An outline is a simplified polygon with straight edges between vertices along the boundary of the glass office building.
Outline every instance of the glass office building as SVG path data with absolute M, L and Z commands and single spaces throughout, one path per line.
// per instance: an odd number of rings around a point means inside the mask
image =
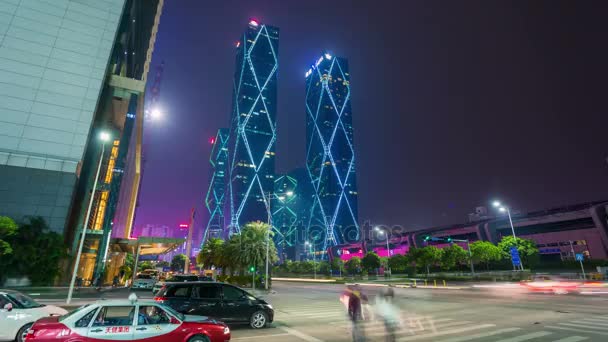
M 251 221 L 266 221 L 269 213 L 269 202 L 274 186 L 276 126 L 278 54 L 279 29 L 251 19 L 246 30 L 236 45 L 236 69 L 234 77 L 233 105 L 229 145 L 230 156 L 229 178 L 229 191 L 230 233 L 239 233 L 241 225 Z
M 205 206 L 207 210 L 208 220 L 202 236 L 201 246 L 210 238 L 221 238 L 225 222 L 224 216 L 225 190 L 226 185 L 225 183 L 228 158 L 228 149 L 227 144 L 228 142 L 229 130 L 225 128 L 220 128 L 214 138 L 212 138 L 212 148 L 209 160 L 210 164 L 210 174 L 208 191 L 205 197 Z
M 6 215 L 20 221 L 29 216 L 42 216 L 53 230 L 62 233 L 65 228 L 74 187 L 95 112 L 125 0 L 88 1 L 84 0 L 55 0 L 51 1 L 33 0 L 0 0 L 0 215 Z
M 358 221 L 355 157 L 350 96 L 350 77 L 347 60 L 324 52 L 306 73 L 307 153 L 307 169 L 313 189 L 313 202 L 307 230 L 307 234 L 315 245 L 315 250 L 324 250 L 333 245 L 357 241 L 360 237 Z

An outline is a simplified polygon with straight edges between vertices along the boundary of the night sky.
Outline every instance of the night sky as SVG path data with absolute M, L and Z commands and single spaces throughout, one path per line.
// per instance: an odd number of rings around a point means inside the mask
M 252 17 L 280 28 L 279 54 L 277 172 L 285 172 L 305 164 L 305 142 L 304 73 L 324 48 L 349 59 L 359 195 L 359 220 L 417 228 L 464 222 L 468 213 L 496 197 L 508 202 L 515 210 L 529 211 L 608 198 L 608 84 L 608 2 L 604 1 L 267 1 L 165 1 L 152 67 L 166 61 L 159 102 L 167 114 L 162 121 L 147 123 L 145 174 L 136 228 L 147 223 L 173 226 L 188 220 L 189 210 L 195 204 L 201 213 L 208 180 L 209 139 L 219 127 L 229 127 L 235 57 L 234 44 Z M 204 215 L 197 216 L 197 227 L 204 225 Z

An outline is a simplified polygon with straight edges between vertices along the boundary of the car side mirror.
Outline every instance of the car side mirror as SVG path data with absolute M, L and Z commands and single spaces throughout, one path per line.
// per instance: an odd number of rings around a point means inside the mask
M 170 320 L 170 324 L 181 324 L 181 323 L 177 318 L 173 317 L 171 317 Z
M 10 310 L 11 312 L 13 308 L 13 304 L 12 303 L 8 303 L 4 305 L 4 309 L 10 312 Z

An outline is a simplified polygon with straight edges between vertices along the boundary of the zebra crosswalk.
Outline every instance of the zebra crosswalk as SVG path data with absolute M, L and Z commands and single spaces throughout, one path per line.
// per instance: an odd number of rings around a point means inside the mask
M 589 341 L 608 341 L 608 317 L 595 314 L 588 316 L 577 316 L 573 319 L 566 317 L 534 326 L 509 326 L 497 321 L 480 321 L 469 315 L 477 310 L 469 308 L 461 309 L 454 306 L 444 310 L 416 314 L 403 312 L 394 331 L 397 341 L 419 341 L 453 342 L 477 341 L 512 342 L 539 341 L 568 342 Z M 316 304 L 311 303 L 294 307 L 275 308 L 275 323 L 280 324 L 287 324 L 307 334 L 314 335 L 318 341 L 350 341 L 352 323 L 348 320 L 345 307 L 339 303 L 330 303 Z M 370 306 L 364 313 L 368 318 L 360 323 L 365 334 L 370 341 L 382 341 L 387 332 L 384 323 L 374 312 Z M 322 329 L 328 326 L 332 328 Z

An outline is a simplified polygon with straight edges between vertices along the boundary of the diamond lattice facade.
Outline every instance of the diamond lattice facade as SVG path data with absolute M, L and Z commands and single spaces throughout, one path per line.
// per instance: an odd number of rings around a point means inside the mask
M 315 248 L 325 250 L 330 246 L 359 240 L 359 233 L 357 203 L 357 190 L 355 172 L 355 155 L 353 143 L 353 133 L 350 97 L 350 77 L 347 60 L 324 53 L 306 74 L 307 149 L 307 169 L 313 189 L 313 201 L 307 229 L 307 236 L 315 243 Z
M 227 144 L 228 142 L 229 130 L 225 128 L 220 128 L 213 140 L 213 145 L 209 161 L 211 166 L 210 171 L 210 177 L 208 190 L 205 199 L 205 205 L 208 215 L 208 221 L 205 229 L 203 233 L 202 244 L 209 238 L 220 237 L 225 222 L 223 208 L 225 201 L 225 173 L 227 168 L 228 156 L 228 149 Z
M 266 221 L 270 210 L 268 200 L 274 188 L 275 158 L 277 86 L 279 29 L 251 20 L 246 30 L 237 45 L 236 70 L 234 79 L 233 106 L 229 144 L 230 158 L 229 167 L 229 191 L 230 233 L 239 233 L 241 225 L 251 221 Z

